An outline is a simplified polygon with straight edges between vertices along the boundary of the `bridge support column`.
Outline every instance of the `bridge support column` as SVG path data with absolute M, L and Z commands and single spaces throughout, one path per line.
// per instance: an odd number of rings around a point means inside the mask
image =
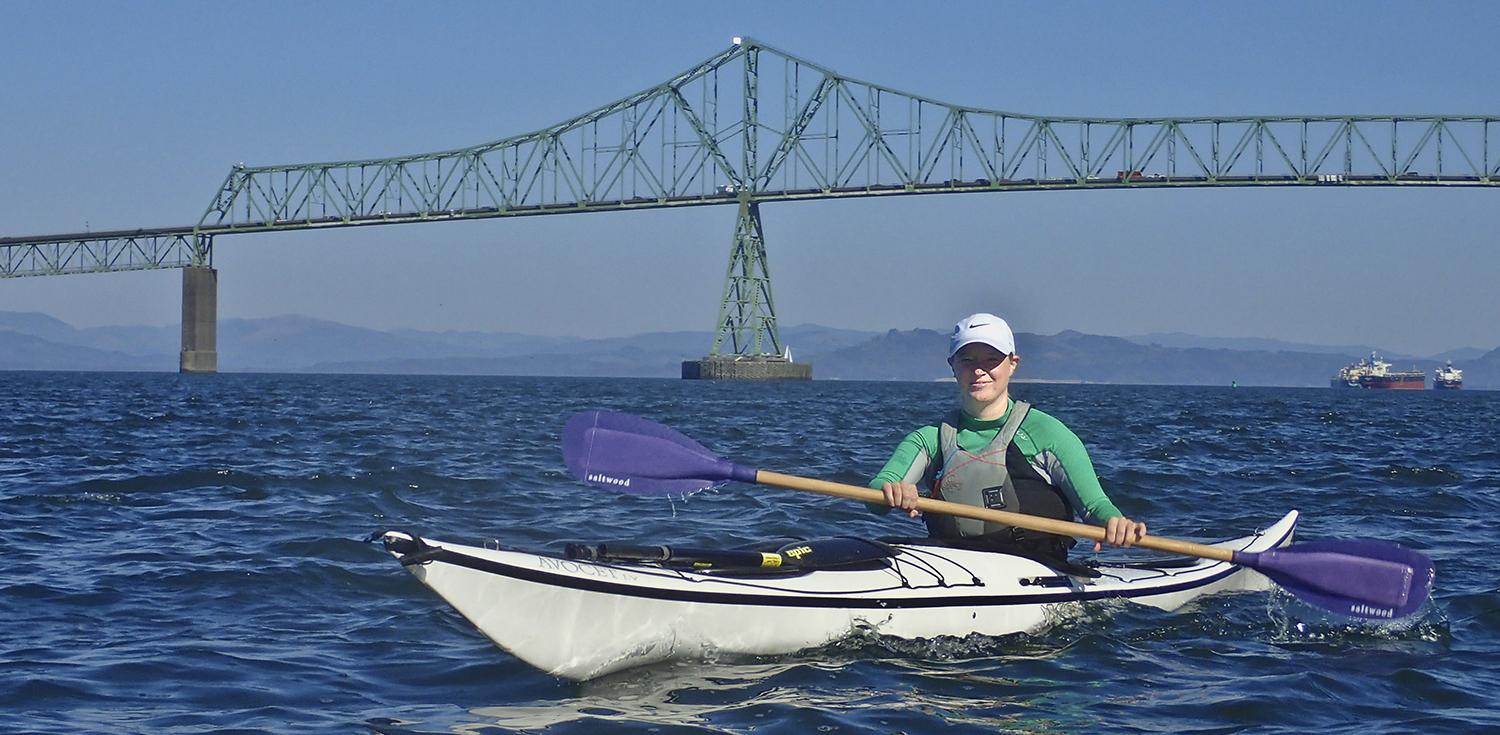
M 216 330 L 217 273 L 213 267 L 193 266 L 183 268 L 182 333 L 180 359 L 180 373 L 217 373 Z
M 729 380 L 811 380 L 811 363 L 793 363 L 789 349 L 782 346 L 775 314 L 758 203 L 751 201 L 747 193 L 741 193 L 739 211 L 714 342 L 708 355 L 702 359 L 682 362 L 682 378 L 687 379 Z

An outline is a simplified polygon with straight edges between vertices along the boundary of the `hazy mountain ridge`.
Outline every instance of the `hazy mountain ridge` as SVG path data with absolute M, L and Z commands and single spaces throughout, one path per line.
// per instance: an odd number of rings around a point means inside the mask
M 164 369 L 159 359 L 51 341 L 37 336 L 0 328 L 0 370 L 68 370 L 91 371 L 151 371 Z M 170 368 L 176 370 L 175 358 Z
M 700 358 L 710 349 L 714 335 L 707 331 L 658 332 L 619 338 L 546 337 L 514 333 L 461 331 L 377 330 L 302 316 L 286 316 L 263 319 L 225 319 L 218 325 L 219 368 L 226 372 L 381 373 L 677 377 L 681 361 Z M 1361 345 L 1338 347 L 1300 344 L 1263 338 L 1212 338 L 1177 333 L 1114 337 L 1067 331 L 1053 335 L 1017 334 L 1023 361 L 1018 379 L 1144 384 L 1324 386 L 1339 367 L 1379 349 Z M 179 328 L 173 327 L 125 326 L 78 329 L 43 313 L 0 312 L 0 370 L 113 370 L 176 371 Z M 782 328 L 782 339 L 798 361 L 813 362 L 816 378 L 851 380 L 951 380 L 946 361 L 947 332 L 923 329 L 871 332 L 805 324 Z M 1424 359 L 1381 352 L 1398 369 L 1418 368 L 1429 374 L 1448 359 L 1464 370 L 1467 388 L 1500 388 L 1500 347 L 1488 352 L 1467 347 Z
M 1177 332 L 1128 336 L 1123 338 L 1138 344 L 1182 348 L 1227 349 L 1241 351 L 1279 351 L 1345 355 L 1368 355 L 1374 351 L 1389 361 L 1414 359 L 1433 361 L 1460 360 L 1474 360 L 1485 354 L 1486 350 L 1470 347 L 1452 349 L 1433 355 L 1421 356 L 1386 350 L 1370 345 L 1322 345 L 1292 342 L 1270 338 L 1207 337 Z

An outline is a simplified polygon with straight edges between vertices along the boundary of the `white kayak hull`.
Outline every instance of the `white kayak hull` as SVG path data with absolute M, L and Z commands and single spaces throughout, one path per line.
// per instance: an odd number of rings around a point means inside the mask
M 893 544 L 896 554 L 883 568 L 813 571 L 791 576 L 743 576 L 696 572 L 642 564 L 585 562 L 545 555 L 452 544 L 392 530 L 383 535 L 387 548 L 417 577 L 503 649 L 542 671 L 571 680 L 585 680 L 634 666 L 716 652 L 757 655 L 785 654 L 827 644 L 861 632 L 911 639 L 976 634 L 998 636 L 1039 630 L 1060 616 L 1058 606 L 1081 601 L 1117 598 L 1170 611 L 1208 593 L 1269 589 L 1271 583 L 1261 574 L 1225 562 L 1194 560 L 1156 566 L 1100 564 L 1097 579 L 1066 576 L 1034 560 L 1009 555 L 911 544 Z M 1214 545 L 1241 551 L 1261 551 L 1290 544 L 1298 517 L 1294 510 L 1273 525 L 1252 535 Z

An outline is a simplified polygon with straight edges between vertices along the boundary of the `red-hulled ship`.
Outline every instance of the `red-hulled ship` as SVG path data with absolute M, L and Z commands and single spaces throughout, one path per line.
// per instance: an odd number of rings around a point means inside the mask
M 1433 388 L 1437 390 L 1457 390 L 1462 389 L 1463 377 L 1463 371 L 1453 367 L 1450 360 L 1446 366 L 1435 370 Z
M 1332 387 L 1342 387 L 1397 390 L 1421 390 L 1425 388 L 1425 375 L 1421 370 L 1405 371 L 1391 370 L 1391 364 L 1379 359 L 1378 355 L 1372 352 L 1370 358 L 1345 366 L 1331 381 Z

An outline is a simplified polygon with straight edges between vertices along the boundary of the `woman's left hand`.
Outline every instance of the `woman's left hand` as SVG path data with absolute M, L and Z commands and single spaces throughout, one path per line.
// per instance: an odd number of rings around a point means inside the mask
M 1109 519 L 1106 525 L 1106 536 L 1103 542 L 1096 542 L 1094 552 L 1100 551 L 1104 544 L 1123 547 L 1130 547 L 1147 535 L 1147 525 L 1143 522 L 1136 522 L 1124 516 Z

